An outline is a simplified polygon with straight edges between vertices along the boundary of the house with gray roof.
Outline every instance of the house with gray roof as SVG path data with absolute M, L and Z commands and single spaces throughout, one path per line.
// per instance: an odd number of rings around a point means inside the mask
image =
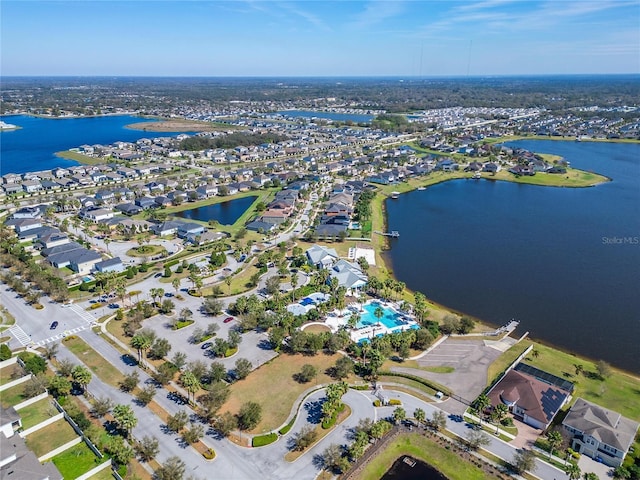
M 310 264 L 318 268 L 323 269 L 330 268 L 339 258 L 339 257 L 335 249 L 317 245 L 312 245 L 306 252 L 307 259 Z
M 336 278 L 338 282 L 338 285 L 346 288 L 346 294 L 350 296 L 356 294 L 359 290 L 367 285 L 368 281 L 368 277 L 362 270 L 359 265 L 340 259 L 331 267 L 330 274 L 330 278 Z
M 578 398 L 565 418 L 562 424 L 565 430 L 572 435 L 572 448 L 577 452 L 601 461 L 607 465 L 614 467 L 620 466 L 633 443 L 639 427 L 638 423 L 624 417 L 618 413 L 582 399 Z

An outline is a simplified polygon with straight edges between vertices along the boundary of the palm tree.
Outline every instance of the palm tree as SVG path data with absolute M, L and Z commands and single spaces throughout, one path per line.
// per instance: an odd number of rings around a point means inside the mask
M 191 371 L 187 370 L 188 371 L 183 372 L 180 378 L 180 381 L 183 387 L 187 390 L 188 394 L 193 395 L 193 399 L 195 402 L 195 394 L 201 387 L 200 381 Z
M 81 386 L 82 390 L 86 392 L 86 388 L 88 384 L 91 380 L 92 376 L 91 372 L 85 367 L 81 365 L 76 365 L 72 371 L 72 377 L 74 382 Z
M 381 307 L 377 307 L 374 312 L 374 316 L 377 318 L 378 322 L 379 322 L 382 317 L 384 316 L 384 312 Z
M 570 462 L 569 464 L 565 465 L 564 469 L 567 474 L 568 475 L 570 480 L 578 480 L 580 477 L 582 473 L 580 467 L 575 463 Z
M 482 420 L 486 409 L 491 403 L 489 399 L 485 394 L 480 394 L 482 395 L 478 396 L 474 403 L 474 408 L 477 410 L 481 425 L 482 424 Z
M 127 432 L 128 437 L 132 429 L 136 426 L 138 421 L 132 409 L 129 405 L 119 404 L 113 408 L 112 414 L 115 420 L 121 428 Z
M 417 408 L 414 412 L 413 416 L 420 426 L 423 424 L 426 418 L 426 414 L 424 410 L 420 408 Z
M 132 347 L 137 349 L 138 355 L 138 362 L 142 364 L 142 352 L 147 349 L 151 347 L 152 342 L 151 338 L 146 335 L 140 333 L 133 336 L 130 343 Z
M 174 278 L 171 283 L 172 283 L 172 287 L 175 289 L 176 293 L 177 294 L 178 294 L 181 282 L 179 278 Z
M 551 430 L 546 435 L 549 448 L 549 459 L 553 454 L 553 453 L 562 442 L 562 437 L 560 433 L 555 430 Z

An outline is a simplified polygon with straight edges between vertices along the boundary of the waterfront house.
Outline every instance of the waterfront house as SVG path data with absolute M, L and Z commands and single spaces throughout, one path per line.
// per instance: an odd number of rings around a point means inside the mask
M 613 467 L 620 466 L 633 443 L 639 427 L 638 423 L 624 417 L 618 413 L 582 399 L 578 398 L 563 421 L 562 426 L 572 437 L 572 449 L 579 453 L 593 458 Z
M 134 203 L 142 209 L 145 210 L 152 208 L 157 206 L 157 205 L 156 201 L 152 198 L 148 197 L 141 197 L 136 199 Z
M 174 235 L 177 233 L 178 229 L 181 225 L 181 222 L 171 221 L 166 221 L 161 223 L 153 225 L 150 228 L 156 235 L 161 236 L 165 236 Z
M 177 231 L 177 236 L 184 239 L 189 236 L 195 237 L 196 236 L 201 235 L 205 232 L 205 228 L 201 225 L 196 223 L 188 222 L 178 222 L 179 224 Z
M 508 371 L 502 378 L 488 393 L 492 408 L 501 403 L 506 405 L 515 418 L 537 429 L 544 430 L 548 428 L 558 411 L 569 401 L 574 385 L 565 380 L 524 364 L 520 363 L 515 368 Z
M 136 205 L 132 203 L 125 203 L 117 205 L 114 208 L 119 211 L 126 215 L 131 216 L 139 213 L 143 210 L 142 209 L 139 205 Z

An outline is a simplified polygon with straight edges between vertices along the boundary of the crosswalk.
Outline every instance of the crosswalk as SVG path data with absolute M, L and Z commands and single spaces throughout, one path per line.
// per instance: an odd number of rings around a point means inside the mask
M 20 343 L 23 346 L 27 345 L 31 343 L 31 339 L 29 335 L 18 325 L 12 325 L 7 331 L 12 334 Z
M 79 316 L 84 319 L 87 323 L 91 324 L 95 321 L 95 317 L 90 313 L 77 304 L 72 304 L 69 308 L 69 310 L 73 311 Z
M 34 344 L 38 346 L 43 346 L 53 342 L 60 341 L 67 336 L 75 334 L 85 330 L 89 328 L 89 325 L 83 325 L 85 326 L 78 327 L 64 331 L 59 334 L 50 337 Z

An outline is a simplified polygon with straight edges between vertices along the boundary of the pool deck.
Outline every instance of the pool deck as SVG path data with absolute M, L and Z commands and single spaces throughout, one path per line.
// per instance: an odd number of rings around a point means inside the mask
M 391 327 L 385 326 L 382 322 L 378 322 L 374 325 L 370 325 L 351 330 L 349 335 L 354 342 L 359 342 L 365 339 L 370 339 L 379 335 L 393 333 L 410 329 L 417 327 L 417 322 L 408 313 L 401 311 L 397 305 L 378 301 L 373 302 L 367 302 L 367 304 L 374 303 L 379 303 L 381 307 L 388 310 L 392 310 L 400 316 L 404 321 L 402 324 Z M 336 332 L 341 327 L 347 324 L 350 315 L 352 311 L 357 310 L 357 308 L 352 307 L 346 309 L 334 311 L 326 317 L 325 324 L 331 328 L 332 332 Z M 361 308 L 359 312 L 364 312 Z

